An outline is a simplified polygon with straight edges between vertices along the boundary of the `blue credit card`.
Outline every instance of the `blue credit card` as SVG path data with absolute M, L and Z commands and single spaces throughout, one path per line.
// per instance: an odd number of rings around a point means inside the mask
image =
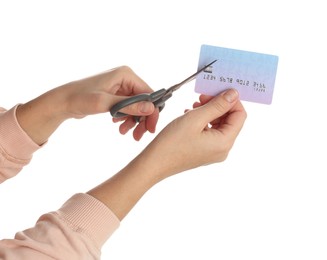
M 274 88 L 277 70 L 278 60 L 278 56 L 240 50 L 219 47 L 207 45 L 202 45 L 201 48 L 198 67 L 199 69 L 214 60 L 218 60 L 196 77 L 195 88 L 195 92 L 208 95 L 214 96 L 227 89 L 234 88 L 238 90 L 241 100 L 267 104 L 271 104 L 272 102 Z

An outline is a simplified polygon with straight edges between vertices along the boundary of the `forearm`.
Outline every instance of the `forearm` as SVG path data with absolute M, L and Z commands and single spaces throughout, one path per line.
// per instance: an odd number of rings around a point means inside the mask
M 65 99 L 63 91 L 58 88 L 46 93 L 24 104 L 20 105 L 17 109 L 16 113 L 17 119 L 19 123 L 22 128 L 30 137 L 34 142 L 40 145 L 46 142 L 51 135 L 58 127 L 61 123 L 67 119 L 67 115 L 64 113 L 65 105 Z
M 157 183 L 161 181 L 164 177 L 163 171 L 156 169 L 155 165 L 145 154 L 141 153 L 139 156 L 114 176 L 88 192 L 88 194 L 99 200 L 107 206 L 121 220 L 125 217 L 146 192 Z

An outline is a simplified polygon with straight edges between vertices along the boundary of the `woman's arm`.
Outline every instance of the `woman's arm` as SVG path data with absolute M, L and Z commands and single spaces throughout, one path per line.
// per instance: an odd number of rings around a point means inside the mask
M 246 113 L 242 105 L 238 99 L 238 93 L 234 90 L 230 90 L 212 99 L 212 97 L 201 96 L 200 103 L 195 104 L 196 109 L 189 111 L 184 115 L 178 118 L 171 123 L 151 142 L 147 148 L 128 165 L 117 174 L 97 187 L 87 193 L 101 201 L 111 209 L 120 220 L 124 218 L 143 195 L 146 192 L 157 183 L 166 178 L 177 173 L 200 166 L 225 160 L 246 118 Z
M 41 147 L 49 138 L 56 129 L 66 120 L 70 118 L 82 118 L 89 115 L 108 112 L 111 107 L 116 103 L 129 96 L 147 92 L 152 92 L 151 88 L 129 68 L 124 66 L 90 77 L 69 83 L 51 90 L 44 94 L 24 104 L 17 105 L 9 111 L 1 110 L 0 113 L 0 183 L 14 176 L 26 165 L 30 162 L 33 153 Z M 154 133 L 159 114 L 151 102 L 141 102 L 125 108 L 121 111 L 132 115 L 147 116 L 145 120 L 136 125 L 132 116 L 113 121 L 115 122 L 124 121 L 120 126 L 120 132 L 123 134 L 134 128 L 133 134 L 135 139 L 138 140 L 148 131 Z
M 213 99 L 202 96 L 199 103 L 195 104 L 196 109 L 190 111 L 171 123 L 147 146 L 145 150 L 123 169 L 107 181 L 94 188 L 86 194 L 77 194 L 67 201 L 58 211 L 46 214 L 41 217 L 33 228 L 17 233 L 14 240 L 0 240 L 0 258 L 7 259 L 99 259 L 101 247 L 118 226 L 120 220 L 124 218 L 138 201 L 153 185 L 170 176 L 186 170 L 210 163 L 224 161 L 246 119 L 246 113 L 237 98 L 236 90 L 231 90 Z

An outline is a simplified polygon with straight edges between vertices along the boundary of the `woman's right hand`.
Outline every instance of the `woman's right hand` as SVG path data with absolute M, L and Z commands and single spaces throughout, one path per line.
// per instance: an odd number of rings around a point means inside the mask
M 204 165 L 224 161 L 233 145 L 246 119 L 246 112 L 239 99 L 238 92 L 233 88 L 222 93 L 215 97 L 200 95 L 200 102 L 195 102 L 193 110 L 189 110 L 183 115 L 173 121 L 162 130 L 158 135 L 138 157 L 136 160 L 141 159 L 140 162 L 150 168 L 158 181 L 177 173 Z

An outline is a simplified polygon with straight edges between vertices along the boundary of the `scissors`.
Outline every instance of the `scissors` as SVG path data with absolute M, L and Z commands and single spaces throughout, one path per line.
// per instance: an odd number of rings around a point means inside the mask
M 176 85 L 174 85 L 167 89 L 164 88 L 159 90 L 152 93 L 145 93 L 136 95 L 121 101 L 115 104 L 110 110 L 111 115 L 115 118 L 118 118 L 127 116 L 129 115 L 118 111 L 120 111 L 123 108 L 132 104 L 144 101 L 148 101 L 153 103 L 159 110 L 160 113 L 164 107 L 167 100 L 172 97 L 172 93 L 177 90 L 183 85 L 191 81 L 200 73 L 217 61 L 215 60 L 200 69 L 195 73 Z M 139 122 L 141 117 L 139 116 L 134 116 L 134 121 Z

